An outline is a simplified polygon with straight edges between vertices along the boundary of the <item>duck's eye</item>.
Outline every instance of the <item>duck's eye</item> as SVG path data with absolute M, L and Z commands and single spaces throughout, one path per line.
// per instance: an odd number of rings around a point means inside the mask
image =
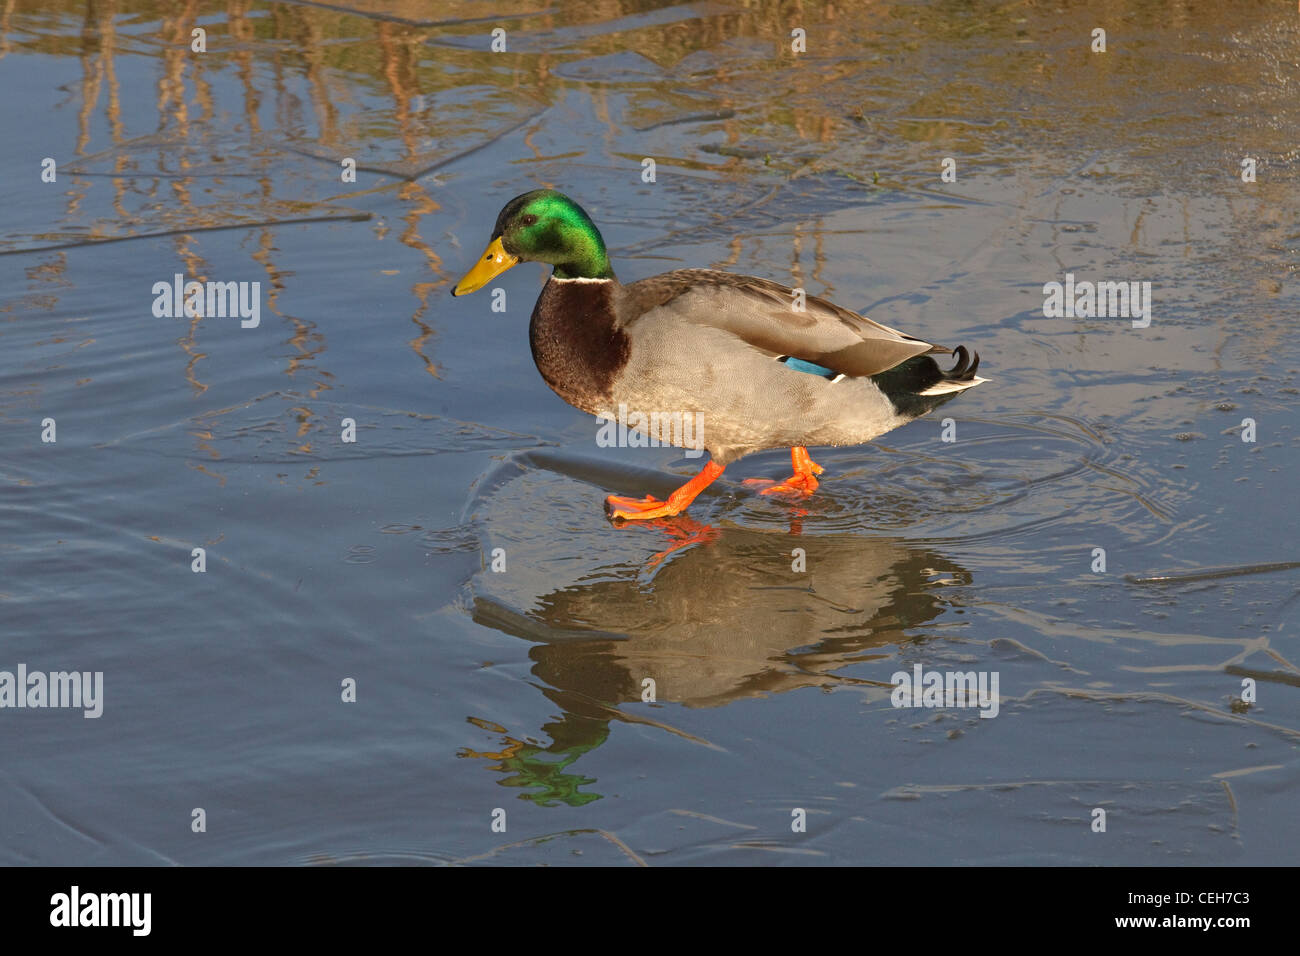
M 538 216 L 531 214 L 522 216 L 520 221 L 523 226 L 528 227 L 536 224 L 538 220 Z

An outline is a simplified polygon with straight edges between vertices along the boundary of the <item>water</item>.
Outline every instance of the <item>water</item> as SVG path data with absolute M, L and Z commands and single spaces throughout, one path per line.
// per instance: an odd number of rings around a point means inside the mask
M 873 3 L 791 13 L 776 5 L 517 2 L 498 18 L 469 3 L 197 4 L 189 17 L 162 3 L 15 3 L 0 24 L 0 669 L 103 671 L 103 717 L 67 710 L 0 710 L 0 861 L 11 864 L 664 863 L 1285 863 L 1295 858 L 1300 708 L 1294 496 L 1300 356 L 1295 337 L 1300 23 L 1282 3 Z M 599 449 L 595 422 L 556 399 L 533 369 L 525 329 L 543 270 L 525 264 L 501 278 L 509 308 L 449 296 L 507 198 L 544 184 L 570 192 L 595 216 L 624 281 L 683 266 L 714 266 L 788 282 L 934 341 L 977 347 L 990 382 L 945 407 L 957 440 L 926 418 L 864 447 L 813 450 L 827 470 L 819 494 L 797 506 L 747 493 L 740 478 L 787 474 L 784 452 L 744 458 L 682 518 L 663 526 L 611 528 L 601 510 L 606 493 L 664 495 L 700 465 L 672 449 Z M 262 283 L 262 320 L 155 318 L 151 288 L 175 275 Z M 1043 286 L 1065 278 L 1152 282 L 1153 322 L 1043 317 Z M 922 669 L 998 673 L 1000 709 L 894 709 L 891 677 Z M 207 29 L 207 53 L 188 49 L 195 20 Z M 507 52 L 489 51 L 493 26 L 506 29 Z M 789 51 L 793 28 L 807 30 L 807 53 Z M 357 160 L 356 183 L 339 180 L 343 157 Z M 42 158 L 57 160 L 57 182 L 40 181 Z M 1242 158 L 1256 159 L 1257 182 L 1241 182 Z

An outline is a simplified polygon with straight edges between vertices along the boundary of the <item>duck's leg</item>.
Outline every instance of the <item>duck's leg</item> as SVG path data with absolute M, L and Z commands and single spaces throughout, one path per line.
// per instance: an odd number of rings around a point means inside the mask
M 612 519 L 633 520 L 642 520 L 676 515 L 687 508 L 700 492 L 723 473 L 725 467 L 711 461 L 695 477 L 671 493 L 666 501 L 660 501 L 652 496 L 639 499 L 610 495 L 605 502 L 607 515 Z
M 745 479 L 744 484 L 754 487 L 762 487 L 761 494 L 789 494 L 804 496 L 812 494 L 819 485 L 816 475 L 824 471 L 823 467 L 812 461 L 805 447 L 797 445 L 791 449 L 792 466 L 794 474 L 783 482 L 774 482 L 768 479 Z

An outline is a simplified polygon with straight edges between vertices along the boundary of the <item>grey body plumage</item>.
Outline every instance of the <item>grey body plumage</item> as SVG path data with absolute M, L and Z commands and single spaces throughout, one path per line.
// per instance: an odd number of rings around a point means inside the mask
M 944 376 L 929 354 L 951 351 L 889 328 L 812 295 L 797 312 L 793 290 L 768 280 L 709 270 L 689 268 L 622 285 L 616 280 L 550 280 L 539 297 L 530 329 L 535 361 L 544 379 L 565 401 L 593 414 L 617 418 L 621 408 L 646 414 L 692 413 L 700 424 L 699 443 L 723 466 L 753 451 L 797 446 L 862 444 L 892 430 L 954 396 L 960 388 L 927 401 L 915 395 Z M 899 402 L 897 389 L 892 397 L 876 376 L 920 359 L 912 401 Z M 834 379 L 800 371 L 778 360 L 791 356 L 836 372 Z M 899 390 L 908 390 L 908 381 L 895 376 Z M 971 368 L 968 386 L 979 383 Z

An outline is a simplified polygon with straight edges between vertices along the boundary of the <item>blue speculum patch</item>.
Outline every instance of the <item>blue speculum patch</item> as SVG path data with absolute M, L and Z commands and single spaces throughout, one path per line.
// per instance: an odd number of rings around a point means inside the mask
M 795 370 L 824 377 L 830 379 L 836 378 L 839 373 L 816 364 L 789 356 L 782 356 L 777 360 Z

